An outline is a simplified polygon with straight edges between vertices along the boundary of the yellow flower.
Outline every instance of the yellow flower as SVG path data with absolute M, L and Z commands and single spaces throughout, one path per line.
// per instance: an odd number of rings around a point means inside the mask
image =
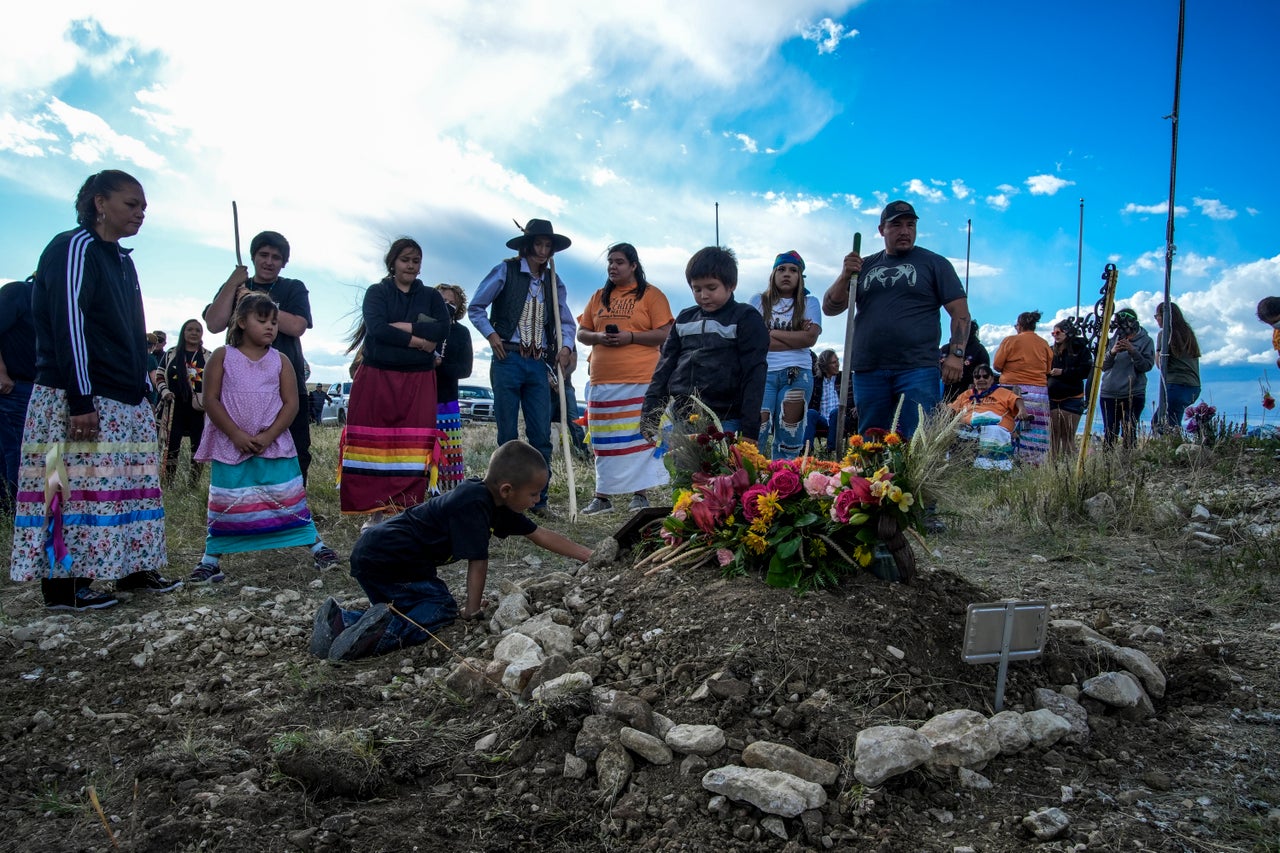
M 889 485 L 888 481 L 877 479 L 873 479 L 870 484 L 870 489 L 872 496 L 878 500 L 882 500 Z
M 753 532 L 749 532 L 744 535 L 743 540 L 745 546 L 749 550 L 758 555 L 763 554 L 767 547 L 767 541 L 761 536 Z
M 693 496 L 691 491 L 685 490 L 677 490 L 673 511 L 688 511 L 693 503 Z
M 776 491 L 772 491 L 757 497 L 758 517 L 764 520 L 765 524 L 770 524 L 780 510 L 779 496 Z
M 761 517 L 757 515 L 757 518 L 750 523 L 749 530 L 753 533 L 763 536 L 768 530 L 769 524 Z
M 896 446 L 902 444 L 902 437 L 896 433 L 888 433 L 884 438 L 884 443 L 889 446 Z
M 814 558 L 820 558 L 825 557 L 828 551 L 827 546 L 821 540 L 815 539 L 810 541 L 810 552 Z
M 737 446 L 743 459 L 758 469 L 768 466 L 768 461 L 759 450 L 755 444 L 745 440 L 738 440 Z
M 864 567 L 869 566 L 872 560 L 872 552 L 867 546 L 859 544 L 854 551 L 854 557 L 860 565 Z
M 890 500 L 897 504 L 902 511 L 906 511 L 914 504 L 914 499 L 911 493 L 903 491 L 899 486 L 890 486 L 887 493 Z
M 724 524 L 727 527 L 732 527 L 736 522 L 735 516 L 731 514 L 725 519 Z
M 875 453 L 884 449 L 884 445 L 882 443 L 873 441 L 865 444 L 863 449 L 869 453 Z
M 700 415 L 697 413 L 691 413 L 688 417 L 688 423 L 697 423 L 700 419 Z

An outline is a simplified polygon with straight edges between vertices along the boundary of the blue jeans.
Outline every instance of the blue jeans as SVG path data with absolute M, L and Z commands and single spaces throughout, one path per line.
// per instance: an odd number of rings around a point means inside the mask
M 1186 409 L 1196 402 L 1200 394 L 1201 386 L 1195 385 L 1167 384 L 1160 382 L 1159 398 L 1153 421 L 1153 431 L 1158 434 L 1171 433 L 1180 434 Z
M 373 605 L 385 602 L 391 604 L 423 628 L 434 633 L 454 622 L 460 612 L 457 603 L 444 582 L 439 577 L 409 582 L 383 582 L 361 575 L 353 575 Z M 376 645 L 373 654 L 380 655 L 402 648 L 426 643 L 430 638 L 426 632 L 397 615 L 392 615 L 385 632 Z M 349 628 L 363 615 L 363 611 L 342 610 L 344 625 Z
M 814 448 L 818 429 L 822 428 L 827 430 L 826 448 L 828 452 L 835 452 L 836 427 L 838 423 L 839 408 L 838 406 L 825 414 L 810 408 L 807 413 L 804 441 L 809 447 Z
M 518 417 L 523 411 L 526 440 L 544 456 L 550 478 L 552 449 L 550 433 L 551 410 L 547 364 L 540 358 L 525 357 L 509 349 L 505 359 L 491 361 L 491 384 L 494 395 L 494 410 L 497 429 L 497 442 L 499 446 L 518 437 Z M 547 503 L 547 490 L 543 488 L 539 502 L 540 506 Z
M 3 465 L 3 491 L 0 495 L 0 508 L 8 515 L 14 512 L 18 483 L 21 449 L 27 407 L 33 388 L 33 382 L 15 380 L 13 389 L 7 394 L 0 394 L 0 453 Z
M 763 412 L 768 412 L 768 418 L 762 422 L 758 444 L 762 448 L 766 447 L 772 435 L 776 438 L 771 454 L 772 459 L 789 459 L 797 457 L 803 449 L 805 430 L 805 413 L 808 401 L 813 389 L 813 373 L 807 368 L 783 368 L 767 372 L 765 389 L 761 407 Z M 801 412 L 800 417 L 792 424 L 786 423 L 784 412 L 784 401 L 789 392 L 796 398 Z
M 887 369 L 855 372 L 854 387 L 854 398 L 858 413 L 860 431 L 875 428 L 889 431 L 900 396 L 904 398 L 897 431 L 905 438 L 910 438 L 918 427 L 920 406 L 928 414 L 937 406 L 941 398 L 941 374 L 937 366 L 900 370 Z

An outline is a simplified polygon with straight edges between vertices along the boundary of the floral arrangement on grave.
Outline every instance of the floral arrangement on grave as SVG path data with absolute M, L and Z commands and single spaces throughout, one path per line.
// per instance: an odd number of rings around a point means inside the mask
M 1215 427 L 1215 421 L 1217 414 L 1216 408 L 1204 402 L 1201 402 L 1193 406 L 1187 408 L 1184 413 L 1187 419 L 1185 426 L 1186 430 L 1201 443 L 1207 445 L 1212 444 L 1218 433 Z
M 661 546 L 637 565 L 648 574 L 673 566 L 692 567 L 716 562 L 728 577 L 758 572 L 770 586 L 805 590 L 833 585 L 844 575 L 873 566 L 873 560 L 893 559 L 899 579 L 910 580 L 916 560 L 902 532 L 920 528 L 923 513 L 909 476 L 909 448 L 897 433 L 874 430 L 849 438 L 846 455 L 837 461 L 809 457 L 770 461 L 752 443 L 722 431 L 720 422 L 709 413 L 690 416 L 695 429 L 704 422 L 702 431 L 682 433 L 674 430 L 666 434 L 664 460 L 674 479 L 674 507 L 660 527 Z
M 1260 385 L 1262 392 L 1262 398 L 1261 405 L 1264 410 L 1269 411 L 1275 408 L 1276 403 L 1275 399 L 1270 390 L 1269 381 L 1266 377 L 1264 372 L 1264 376 L 1260 381 Z

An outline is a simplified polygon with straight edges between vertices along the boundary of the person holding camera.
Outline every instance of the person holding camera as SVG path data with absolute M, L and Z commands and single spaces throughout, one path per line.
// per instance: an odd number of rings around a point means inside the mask
M 1152 339 L 1139 323 L 1136 312 L 1130 308 L 1123 308 L 1115 314 L 1115 332 L 1110 340 L 1102 366 L 1104 372 L 1100 390 L 1100 405 L 1104 428 L 1104 441 L 1108 447 L 1113 446 L 1118 435 L 1122 437 L 1123 448 L 1129 449 L 1136 446 L 1138 418 L 1145 405 L 1146 375 L 1155 364 L 1155 348 Z
M 670 481 L 665 466 L 654 456 L 653 447 L 640 433 L 642 404 L 659 359 L 660 352 L 674 321 L 666 296 L 647 280 L 634 245 L 618 242 L 607 251 L 607 283 L 592 296 L 578 321 L 578 341 L 592 347 L 588 360 L 590 382 L 587 417 L 592 451 L 595 457 L 596 486 L 594 498 L 584 510 L 586 516 L 613 510 L 609 495 L 633 494 L 628 509 L 635 512 L 649 505 L 645 490 Z

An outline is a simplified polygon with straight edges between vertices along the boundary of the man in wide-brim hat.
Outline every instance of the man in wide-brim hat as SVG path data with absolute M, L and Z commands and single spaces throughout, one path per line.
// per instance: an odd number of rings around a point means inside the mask
M 541 452 L 551 470 L 551 412 L 547 370 L 553 356 L 568 373 L 577 328 L 567 302 L 566 287 L 558 275 L 554 275 L 554 293 L 549 267 L 552 255 L 572 245 L 570 238 L 555 233 L 550 220 L 531 219 L 518 235 L 505 243 L 519 255 L 498 263 L 481 282 L 467 311 L 471 322 L 489 341 L 493 354 L 490 371 L 498 445 L 518 437 L 518 414 L 523 411 L 527 441 Z M 559 302 L 560 338 L 557 343 L 553 298 Z M 545 488 L 533 513 L 545 514 L 547 497 Z

